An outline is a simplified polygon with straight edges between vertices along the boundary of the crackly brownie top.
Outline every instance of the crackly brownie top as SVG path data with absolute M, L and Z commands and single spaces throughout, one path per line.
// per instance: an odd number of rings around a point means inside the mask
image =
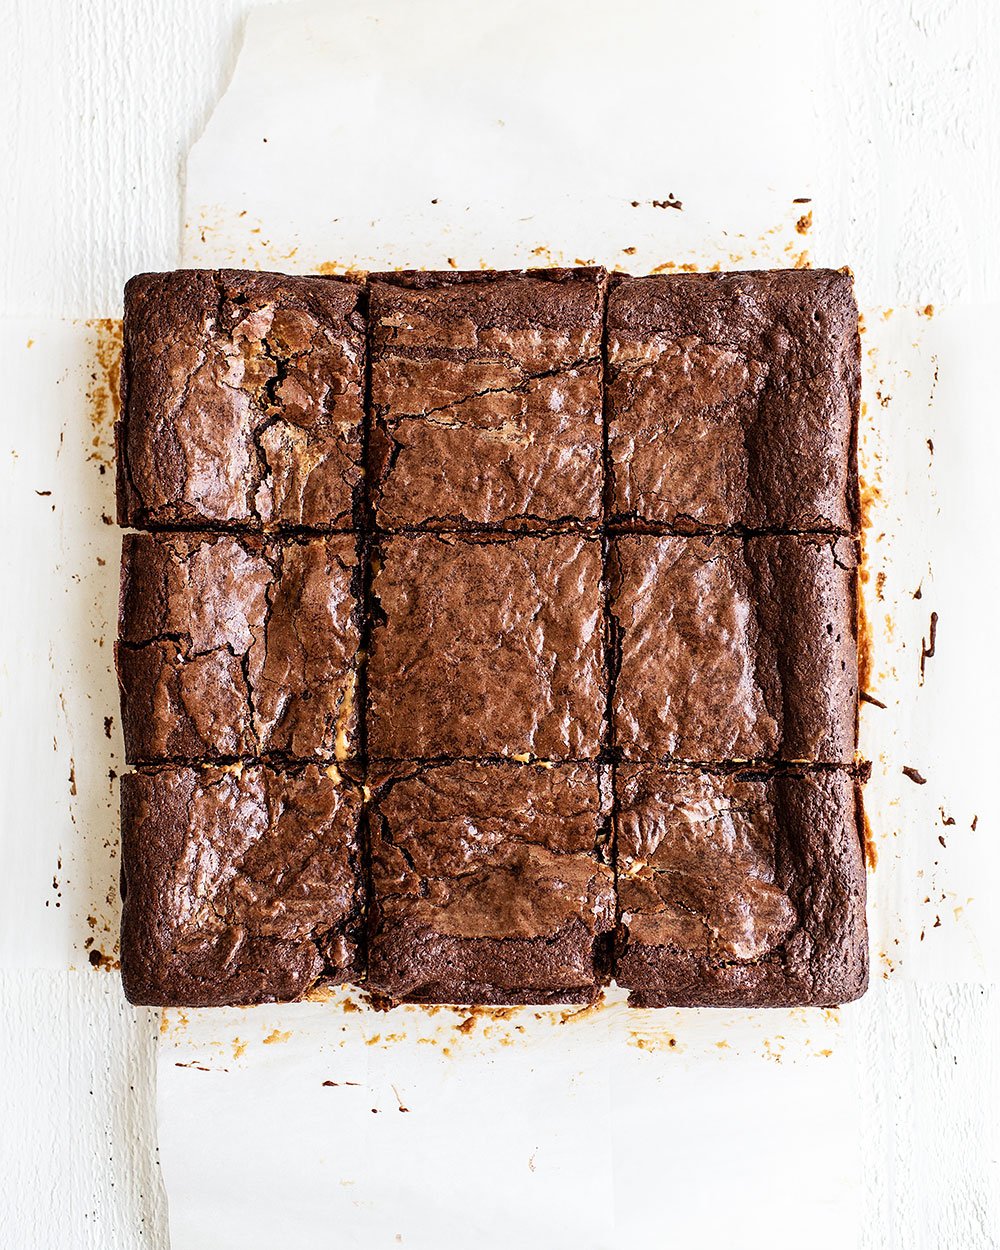
M 570 521 L 593 525 L 600 519 L 602 491 L 602 378 L 601 353 L 604 271 L 582 269 L 520 273 L 380 275 L 369 286 L 372 339 L 372 495 L 378 524 L 387 529 L 416 525 L 440 528 L 533 526 Z
M 478 540 L 413 533 L 384 541 L 373 582 L 374 611 L 368 671 L 368 742 L 371 756 L 391 759 L 452 758 L 529 754 L 543 758 L 595 759 L 602 743 L 605 695 L 600 543 L 575 536 Z
M 126 752 L 129 761 L 191 760 L 274 754 L 300 759 L 349 757 L 356 747 L 355 693 L 359 643 L 357 562 L 353 537 L 339 536 L 276 544 L 252 535 L 176 534 L 126 534 L 123 547 L 119 659 Z
M 614 511 L 618 520 L 665 524 L 682 528 L 779 528 L 855 532 L 858 526 L 856 431 L 860 384 L 858 317 L 850 275 L 826 270 L 613 278 L 607 311 L 609 441 L 613 467 Z
M 619 983 L 638 992 L 639 999 L 702 1002 L 747 1001 L 847 1001 L 863 989 L 868 968 L 864 935 L 864 868 L 858 831 L 855 782 L 847 770 L 717 775 L 645 765 L 624 765 L 617 771 L 617 815 L 618 893 L 621 924 L 617 973 Z
M 253 272 L 188 270 L 135 276 L 125 288 L 123 415 L 118 434 L 119 521 L 138 526 L 245 524 L 341 529 L 350 527 L 360 484 L 364 362 L 364 323 L 358 308 L 363 286 L 345 279 L 305 278 Z
M 613 882 L 611 870 L 602 860 L 611 797 L 597 766 L 462 762 L 418 767 L 401 765 L 375 780 L 371 822 L 374 913 L 369 948 L 371 982 L 384 991 L 404 998 L 429 985 L 461 1001 L 472 988 L 517 986 L 552 991 L 595 987 L 594 939 L 613 927 Z
M 614 541 L 611 565 L 611 609 L 617 625 L 620 656 L 614 707 L 615 744 L 626 759 L 676 758 L 704 762 L 773 758 L 849 764 L 853 760 L 857 709 L 857 654 L 854 579 L 856 551 L 852 540 L 794 536 L 729 538 L 623 536 Z
M 204 1006 L 297 998 L 322 975 L 341 980 L 356 972 L 361 903 L 357 831 L 360 809 L 360 793 L 334 773 L 309 766 L 296 775 L 252 766 L 232 769 L 172 767 L 122 777 L 123 897 L 123 980 L 131 1002 Z

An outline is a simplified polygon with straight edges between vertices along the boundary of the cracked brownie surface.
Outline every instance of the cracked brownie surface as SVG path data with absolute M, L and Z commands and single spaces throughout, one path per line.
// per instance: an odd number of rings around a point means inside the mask
M 389 537 L 379 547 L 372 587 L 373 617 L 368 661 L 367 744 L 372 758 L 413 759 L 529 755 L 547 759 L 596 759 L 602 744 L 606 698 L 600 543 L 573 535 L 475 539 L 468 537 L 413 534 Z
M 600 269 L 498 274 L 410 274 L 377 276 L 370 285 L 372 439 L 371 444 L 371 492 L 376 523 L 387 531 L 416 525 L 440 529 L 532 527 L 571 522 L 593 527 L 600 521 L 602 508 L 602 329 L 605 275 Z
M 768 1006 L 840 1003 L 859 997 L 867 986 L 868 958 L 865 924 L 865 873 L 859 828 L 860 800 L 856 780 L 847 769 L 711 773 L 642 765 L 621 765 L 616 774 L 616 818 L 619 920 L 615 975 L 635 1006 Z
M 168 767 L 122 777 L 122 977 L 129 1000 L 141 1004 L 204 1006 L 290 1000 L 300 996 L 321 977 L 342 981 L 359 974 L 358 945 L 362 908 L 358 826 L 362 795 L 333 771 L 307 766 L 296 774 L 251 765 L 233 769 Z
M 618 659 L 613 715 L 616 748 L 625 759 L 651 760 L 671 758 L 702 762 L 774 759 L 851 764 L 856 741 L 857 665 L 855 582 L 856 549 L 853 540 L 798 536 L 731 538 L 628 536 L 613 539 L 609 580 Z
M 354 537 L 345 535 L 278 544 L 254 535 L 175 534 L 126 534 L 123 547 L 120 632 L 117 656 L 127 760 L 131 763 L 170 760 L 190 761 L 275 755 L 296 759 L 347 759 L 357 751 L 356 687 L 360 645 L 359 582 Z
M 591 1002 L 608 971 L 609 936 L 614 924 L 613 874 L 605 860 L 610 794 L 602 769 L 595 765 L 537 765 L 460 762 L 422 766 L 400 765 L 371 779 L 374 794 L 371 811 L 372 899 L 369 923 L 369 984 L 394 999 L 466 1003 Z
M 118 430 L 118 521 L 141 527 L 236 525 L 348 529 L 360 504 L 365 333 L 359 306 L 364 286 L 345 279 L 307 278 L 229 270 L 193 270 L 135 276 L 126 286 L 122 382 L 123 414 Z
M 849 274 L 828 270 L 759 272 L 612 278 L 607 313 L 608 408 L 615 522 L 661 525 L 686 530 L 735 528 L 856 532 L 859 523 L 856 448 L 860 379 L 858 315 Z

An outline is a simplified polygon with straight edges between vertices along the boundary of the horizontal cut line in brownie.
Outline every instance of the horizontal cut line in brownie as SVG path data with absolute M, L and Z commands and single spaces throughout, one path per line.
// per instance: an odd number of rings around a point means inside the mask
M 121 780 L 122 834 L 122 974 L 126 995 L 132 1003 L 163 1006 L 237 1005 L 298 999 L 321 979 L 343 981 L 360 977 L 364 900 L 359 830 L 362 790 L 311 765 L 291 774 L 258 765 L 241 768 L 155 768 L 127 774 Z
M 857 778 L 849 769 L 716 772 L 635 764 L 615 768 L 615 822 L 618 916 L 614 979 L 630 992 L 629 1005 L 640 1007 L 681 1006 L 757 1007 L 837 1004 L 858 998 L 867 987 L 868 967 L 861 793 Z
M 369 779 L 368 825 L 371 849 L 371 904 L 368 927 L 369 987 L 393 1000 L 502 1004 L 593 1001 L 608 976 L 614 905 L 609 849 L 611 798 L 607 771 L 596 765 L 558 765 L 549 770 L 498 762 L 424 765 L 401 763 Z
M 347 278 L 301 277 L 236 270 L 182 270 L 136 276 L 126 285 L 123 335 L 122 414 L 116 428 L 119 521 L 132 525 L 273 523 L 322 529 L 348 529 L 360 520 L 362 497 L 361 435 L 365 365 L 364 285 Z
M 605 274 L 597 270 L 370 276 L 369 283 L 371 390 L 368 495 L 377 525 L 387 531 L 412 525 L 482 527 L 554 522 L 567 515 L 593 525 L 602 519 L 603 469 L 603 391 L 602 338 Z
M 860 519 L 857 471 L 857 429 L 860 387 L 860 338 L 850 274 L 828 270 L 779 270 L 760 272 L 660 275 L 633 278 L 614 274 L 610 280 L 605 338 L 607 369 L 606 404 L 612 477 L 612 514 L 671 524 L 695 522 L 715 529 L 735 526 L 857 532 Z
M 348 758 L 357 755 L 357 688 L 361 633 L 361 565 L 353 538 L 338 536 L 285 541 L 257 537 L 185 532 L 165 534 L 131 533 L 123 539 L 119 642 L 116 648 L 127 762 L 191 758 L 234 758 L 267 755 L 307 759 Z

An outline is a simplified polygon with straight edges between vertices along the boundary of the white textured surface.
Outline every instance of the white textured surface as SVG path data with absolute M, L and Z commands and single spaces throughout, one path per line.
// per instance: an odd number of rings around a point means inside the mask
M 113 925 L 116 831 L 107 775 L 119 743 L 103 736 L 103 716 L 117 712 L 105 649 L 114 601 L 114 533 L 99 521 L 110 494 L 89 446 L 97 404 L 89 366 L 102 331 L 57 320 L 116 315 L 123 279 L 138 269 L 175 265 L 180 254 L 182 162 L 233 67 L 244 0 L 8 0 L 0 73 L 7 186 L 1 200 L 0 309 L 18 322 L 4 327 L 5 433 L 0 519 L 11 544 L 0 662 L 0 842 L 5 870 L 0 876 L 0 1247 L 166 1247 L 165 1202 L 156 1171 L 152 1117 L 155 1016 L 124 1005 L 115 976 L 85 966 L 86 915 Z M 747 147 L 737 165 L 753 190 L 785 195 L 774 172 L 797 168 L 805 144 L 814 180 L 791 193 L 816 197 L 813 259 L 852 262 L 866 306 L 961 305 L 926 328 L 947 338 L 978 303 L 995 297 L 1000 275 L 1000 156 L 995 131 L 1000 102 L 1000 10 L 988 0 L 746 6 L 717 0 L 690 18 L 680 3 L 653 6 L 632 32 L 656 21 L 663 67 L 661 176 L 650 180 L 649 195 L 678 194 L 686 212 L 646 216 L 647 234 L 662 232 L 662 258 L 686 259 L 733 225 L 725 205 L 707 202 L 698 154 L 717 166 L 719 153 L 675 89 L 679 60 L 706 65 L 704 97 L 711 116 L 770 110 L 771 125 Z M 912 762 L 930 777 L 893 828 L 880 827 L 879 910 L 874 990 L 846 1015 L 852 1083 L 838 1109 L 857 1131 L 862 1241 L 867 1250 L 979 1250 L 1000 1245 L 998 1001 L 994 987 L 976 982 L 996 961 L 995 941 L 935 947 L 912 888 L 920 871 L 936 882 L 952 914 L 965 881 L 995 874 L 996 825 L 968 829 L 995 753 L 996 657 L 983 625 L 997 601 L 991 554 L 977 522 L 975 489 L 989 490 L 997 459 L 962 406 L 992 405 L 992 356 L 980 351 L 978 390 L 951 378 L 953 422 L 940 428 L 916 390 L 884 410 L 893 454 L 915 464 L 925 436 L 935 439 L 935 463 L 914 481 L 929 542 L 924 607 L 935 607 L 928 585 L 965 617 L 957 629 L 944 617 L 928 681 L 963 688 L 984 737 L 961 750 L 968 722 L 929 723 L 925 696 L 907 701 L 905 742 L 926 752 Z M 402 40 L 404 8 L 417 13 L 421 36 L 405 44 L 444 112 L 455 100 L 431 53 L 456 37 L 456 22 L 434 31 L 429 0 L 383 9 L 383 22 Z M 313 200 L 309 239 L 241 237 L 251 264 L 309 242 L 325 250 L 283 264 L 344 260 L 332 209 Z M 575 24 L 567 20 L 557 41 L 537 22 L 523 40 L 530 59 L 573 64 Z M 294 1082 L 283 1044 L 264 1046 L 252 1012 L 239 1021 L 251 1044 L 240 1058 Z M 660 1024 L 648 1050 L 629 1047 L 629 1063 L 645 1063 L 658 1088 L 678 1076 Z M 750 103 L 732 99 L 732 81 L 711 71 L 742 40 L 748 52 Z M 392 1111 L 393 1042 L 366 1048 L 370 1082 Z M 747 213 L 736 232 L 778 226 L 760 259 L 779 263 L 791 220 L 760 222 Z M 666 1167 L 688 1145 L 657 1098 Z M 539 221 L 537 245 L 576 254 L 552 215 Z M 313 30 L 309 64 L 336 63 L 345 46 Z M 193 1055 L 215 1029 L 171 1031 L 164 1042 Z M 958 463 L 967 472 L 968 496 L 931 493 Z M 925 624 L 910 607 L 896 623 L 913 655 Z M 450 177 L 474 154 L 436 144 L 440 173 Z M 718 1185 L 744 1164 L 724 1149 L 711 1174 Z M 352 48 L 365 50 L 368 6 L 357 6 Z M 356 213 L 373 191 L 345 182 L 345 201 Z M 344 126 L 358 124 L 369 102 L 362 94 L 345 107 Z M 296 1245 L 294 1224 L 272 1227 L 271 1244 Z M 427 1150 L 416 1108 L 408 1117 L 417 1151 Z M 358 1250 L 395 1244 L 390 1228 Z M 266 172 L 251 151 L 246 182 Z M 393 244 L 379 207 L 379 247 Z M 190 1122 L 192 1144 L 205 1129 L 205 1115 Z M 176 1069 L 191 1082 L 227 1079 Z M 909 906 L 895 930 L 895 895 Z M 263 104 L 271 85 L 264 72 L 256 79 Z M 884 677 L 893 696 L 909 676 Z M 971 758 L 966 772 L 934 765 Z M 887 587 L 903 608 L 908 586 Z M 262 194 L 247 213 L 271 211 Z M 760 1048 L 761 1073 L 777 1062 Z M 583 136 L 580 152 L 602 169 Z M 67 784 L 72 756 L 77 794 Z

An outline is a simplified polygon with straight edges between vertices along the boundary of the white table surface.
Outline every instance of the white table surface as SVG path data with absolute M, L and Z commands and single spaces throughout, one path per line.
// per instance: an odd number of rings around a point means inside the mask
M 173 267 L 180 256 L 183 162 L 235 65 L 247 0 L 6 0 L 6 35 L 0 46 L 0 104 L 7 183 L 1 199 L 0 340 L 14 402 L 6 406 L 0 515 L 10 548 L 0 660 L 0 1005 L 0 1248 L 166 1247 L 166 1203 L 156 1161 L 153 1076 L 158 1014 L 127 1007 L 114 972 L 90 966 L 87 944 L 114 957 L 116 854 L 115 791 L 107 770 L 122 767 L 117 715 L 106 738 L 102 719 L 117 712 L 109 652 L 116 592 L 116 532 L 100 520 L 111 508 L 106 406 L 100 393 L 111 331 L 94 321 L 119 316 L 121 284 L 135 270 Z M 822 45 L 811 39 L 804 53 L 834 65 L 843 82 L 842 114 L 831 120 L 849 157 L 842 169 L 844 202 L 852 205 L 852 257 L 877 303 L 969 305 L 995 298 L 1000 276 L 1000 145 L 1000 14 L 991 0 L 847 1 L 838 6 Z M 993 984 L 942 977 L 924 984 L 892 976 L 891 958 L 877 965 L 873 996 L 853 1015 L 854 1045 L 872 1056 L 861 1109 L 870 1137 L 863 1195 L 866 1248 L 977 1250 L 1000 1245 L 1000 1195 L 997 1184 L 1000 999 Z M 888 165 L 894 170 L 873 223 L 871 191 Z M 80 664 L 89 676 L 67 700 L 62 675 Z M 36 411 L 50 427 L 34 429 Z

